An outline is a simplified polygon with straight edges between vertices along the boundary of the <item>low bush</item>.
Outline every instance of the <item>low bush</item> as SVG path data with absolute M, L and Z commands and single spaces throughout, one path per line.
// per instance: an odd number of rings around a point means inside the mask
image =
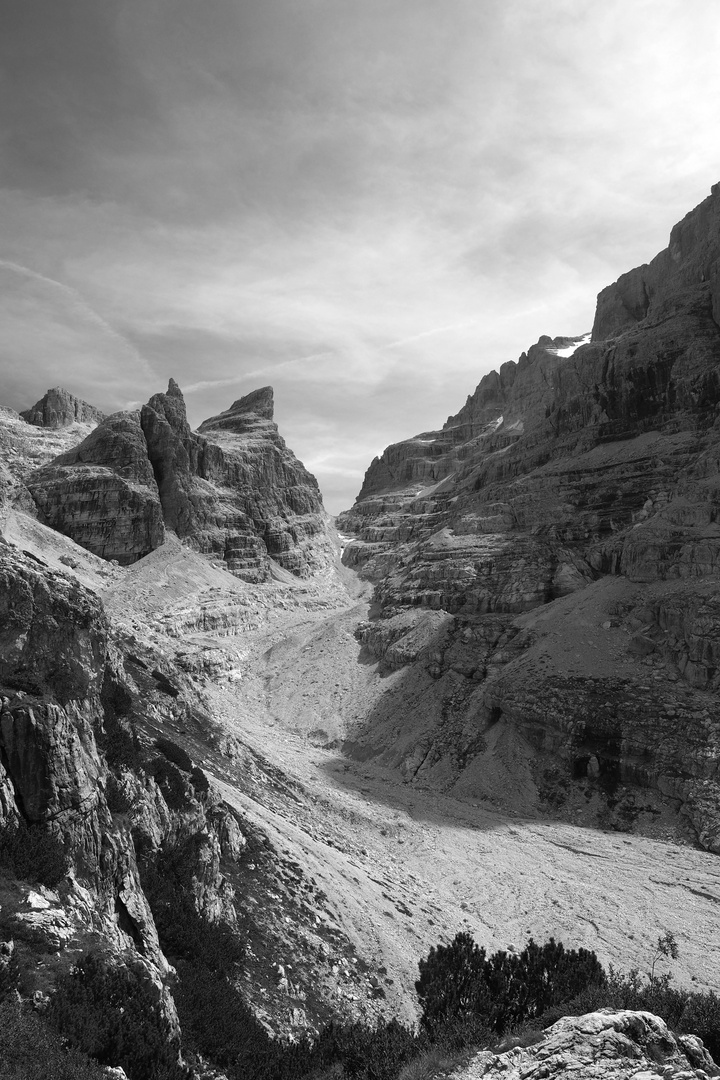
M 113 773 L 109 773 L 106 788 L 106 799 L 108 807 L 112 813 L 125 813 L 131 808 L 131 800 L 128 796 L 123 786 Z
M 181 769 L 186 772 L 191 772 L 193 768 L 192 760 L 185 750 L 170 739 L 165 737 L 160 737 L 155 740 L 155 746 L 168 760 Z
M 13 941 L 0 937 L 0 1003 L 17 989 L 19 978 L 19 967 Z
M 113 712 L 106 712 L 103 728 L 97 735 L 98 746 L 104 753 L 109 766 L 116 769 L 124 767 L 137 771 L 142 763 L 142 753 L 140 743 L 135 728 L 131 721 L 118 718 Z
M 180 770 L 163 756 L 158 756 L 148 763 L 146 770 L 148 775 L 154 777 L 170 809 L 181 810 L 186 809 L 190 805 L 191 793 L 187 782 Z
M 113 966 L 97 953 L 87 953 L 69 973 L 60 977 L 47 1014 L 49 1021 L 70 1045 L 105 1066 L 121 1066 L 131 1080 L 187 1080 L 187 1071 L 178 1064 L 179 1046 L 162 1011 L 159 989 L 150 981 L 142 965 Z
M 210 789 L 210 784 L 207 775 L 198 767 L 193 767 L 190 778 L 196 795 L 201 795 L 207 793 Z
M 246 957 L 243 943 L 230 926 L 220 922 L 211 922 L 197 912 L 191 884 L 194 846 L 191 842 L 162 854 L 153 861 L 141 864 L 141 879 L 143 888 L 151 908 L 163 949 L 174 962 L 181 960 L 202 965 L 219 974 L 233 973 Z
M 17 823 L 8 822 L 0 828 L 0 865 L 8 870 L 18 879 L 53 887 L 61 881 L 69 869 L 69 858 L 64 845 L 47 827 L 39 824 L 28 825 L 21 821 Z
M 585 949 L 567 950 L 552 938 L 542 946 L 531 940 L 525 948 L 518 954 L 499 951 L 488 957 L 468 933 L 459 933 L 449 946 L 438 945 L 419 965 L 420 975 L 416 988 L 422 1008 L 421 1024 L 433 1037 L 445 1026 L 479 1019 L 498 1035 L 530 1019 L 541 1016 L 549 1007 L 571 999 L 588 986 L 602 985 L 607 977 L 595 954 Z
M 21 1005 L 19 1001 L 9 998 L 0 1004 L 0 1080 L 96 1080 L 103 1080 L 105 1075 L 102 1067 L 80 1051 L 65 1046 L 62 1038 L 45 1020 L 27 1006 Z

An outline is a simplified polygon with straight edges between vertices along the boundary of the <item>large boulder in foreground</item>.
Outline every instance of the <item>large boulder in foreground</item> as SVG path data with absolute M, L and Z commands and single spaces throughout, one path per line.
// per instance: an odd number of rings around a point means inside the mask
M 671 1080 L 675 1077 L 690 1080 L 695 1076 L 700 1080 L 720 1075 L 720 1071 L 697 1036 L 672 1034 L 663 1020 L 648 1012 L 603 1009 L 583 1016 L 563 1018 L 543 1033 L 537 1033 L 541 1041 L 533 1045 L 516 1047 L 498 1055 L 486 1050 L 476 1056 L 468 1066 L 453 1074 L 454 1080 L 524 1080 L 529 1077 L 541 1077 L 545 1080 L 570 1076 L 575 1080 L 595 1080 L 599 1077 L 609 1080 Z

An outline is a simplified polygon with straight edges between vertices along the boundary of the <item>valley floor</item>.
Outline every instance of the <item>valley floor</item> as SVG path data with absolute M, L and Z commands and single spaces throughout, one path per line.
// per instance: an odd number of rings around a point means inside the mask
M 129 569 L 99 569 L 90 559 L 76 571 L 103 594 L 109 612 L 131 635 L 153 641 L 190 673 L 217 726 L 211 736 L 180 724 L 172 737 L 185 744 L 222 789 L 223 797 L 268 836 L 276 849 L 315 886 L 313 921 L 345 934 L 372 972 L 379 972 L 386 1011 L 409 1021 L 415 1016 L 414 984 L 418 961 L 435 944 L 467 929 L 487 949 L 523 947 L 530 935 L 540 942 L 552 935 L 569 947 L 586 946 L 620 970 L 649 970 L 658 936 L 670 930 L 679 943 L 680 959 L 672 965 L 676 980 L 689 987 L 716 989 L 720 955 L 720 860 L 692 847 L 626 834 L 596 831 L 562 822 L 500 813 L 487 804 L 461 801 L 401 781 L 398 773 L 345 757 L 337 747 L 383 695 L 392 694 L 403 673 L 382 676 L 363 656 L 353 630 L 368 617 L 369 590 L 343 567 L 314 585 L 279 582 L 267 588 L 264 601 L 252 600 L 249 588 L 173 542 Z M 42 555 L 53 562 L 63 554 L 63 537 L 50 552 L 44 534 Z M 294 961 L 290 935 L 286 954 L 275 959 L 291 972 Z M 353 998 L 352 980 L 344 991 L 340 963 L 337 994 Z

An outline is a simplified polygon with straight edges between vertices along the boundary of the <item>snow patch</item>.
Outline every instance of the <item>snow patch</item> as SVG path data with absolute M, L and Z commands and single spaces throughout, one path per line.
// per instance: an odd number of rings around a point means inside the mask
M 568 346 L 560 348 L 552 348 L 547 350 L 547 351 L 564 358 L 572 356 L 579 347 L 589 342 L 591 338 L 591 332 L 586 334 L 579 340 Z

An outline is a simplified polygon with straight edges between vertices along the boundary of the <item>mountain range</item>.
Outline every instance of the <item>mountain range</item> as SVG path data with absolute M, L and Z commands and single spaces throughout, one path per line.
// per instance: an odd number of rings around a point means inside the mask
M 192 431 L 175 381 L 139 410 L 107 415 L 58 386 L 21 414 L 0 408 L 0 967 L 43 1014 L 82 956 L 96 955 L 149 981 L 173 1047 L 185 1032 L 193 948 L 241 957 L 230 981 L 262 1031 L 297 1039 L 331 1021 L 416 1020 L 416 963 L 439 940 L 469 930 L 487 947 L 508 947 L 551 934 L 620 967 L 643 966 L 661 929 L 680 940 L 679 980 L 706 989 L 716 985 L 720 823 L 720 184 L 673 229 L 667 249 L 600 292 L 592 331 L 582 336 L 541 338 L 517 359 L 490 373 L 440 429 L 394 444 L 370 464 L 355 505 L 331 522 L 315 480 L 288 448 L 274 423 L 272 388 L 257 389 Z M 197 1076 L 220 1076 L 224 1064 L 187 1035 L 182 1051 Z M 177 937 L 176 925 L 195 928 L 193 942 Z

